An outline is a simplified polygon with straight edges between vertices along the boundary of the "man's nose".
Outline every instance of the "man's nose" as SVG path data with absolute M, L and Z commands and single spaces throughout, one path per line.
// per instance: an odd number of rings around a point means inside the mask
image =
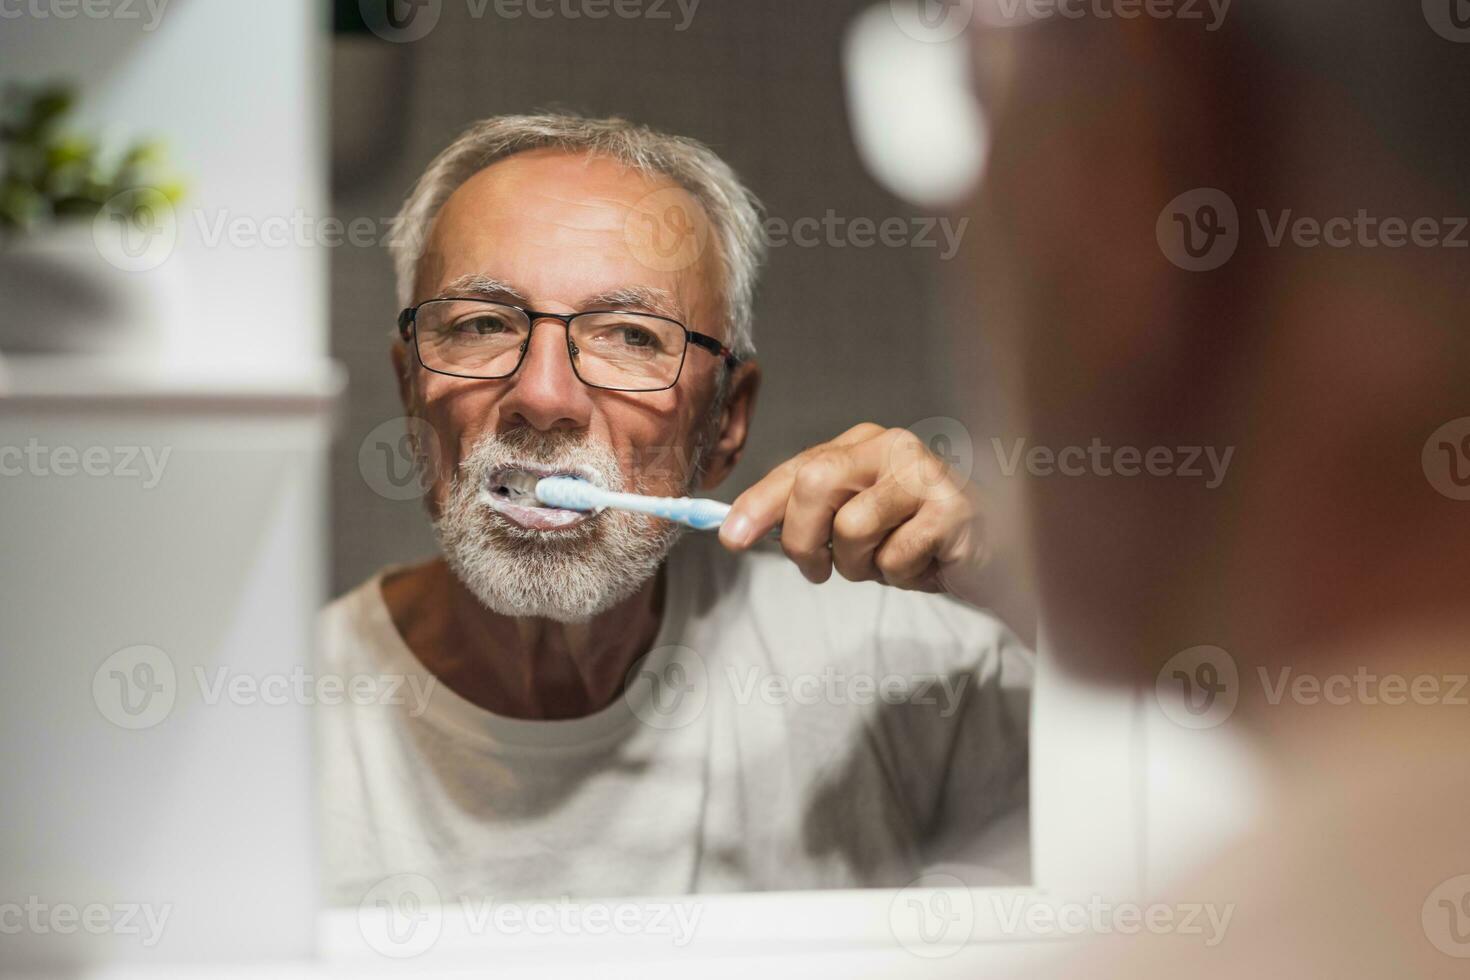
M 561 323 L 550 319 L 536 321 L 527 342 L 529 346 L 519 368 L 510 380 L 510 388 L 502 403 L 502 410 L 508 418 L 542 431 L 580 429 L 589 425 L 592 406 L 589 390 L 575 375 L 568 353 L 566 327 Z

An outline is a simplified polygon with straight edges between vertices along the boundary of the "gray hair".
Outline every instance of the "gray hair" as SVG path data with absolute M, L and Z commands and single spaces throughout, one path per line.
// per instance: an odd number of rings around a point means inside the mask
M 647 176 L 668 178 L 682 187 L 698 200 L 708 216 L 713 239 L 717 240 L 730 347 L 743 358 L 754 354 L 752 322 L 755 286 L 765 251 L 759 202 L 727 164 L 709 148 L 696 140 L 670 135 L 617 118 L 591 119 L 565 113 L 490 117 L 469 128 L 433 160 L 409 194 L 395 220 L 389 246 L 394 263 L 400 306 L 412 306 L 414 284 L 433 220 L 456 189 L 481 170 L 502 159 L 524 151 L 552 148 L 612 158 Z

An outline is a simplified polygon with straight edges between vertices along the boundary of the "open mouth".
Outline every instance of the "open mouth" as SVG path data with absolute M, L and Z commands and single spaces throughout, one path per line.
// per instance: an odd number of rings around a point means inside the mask
M 580 524 L 594 515 L 585 512 L 549 507 L 540 503 L 535 494 L 536 483 L 542 478 L 552 476 L 568 476 L 589 481 L 599 486 L 604 485 L 600 475 L 589 470 L 530 467 L 503 467 L 491 472 L 480 494 L 481 503 L 521 527 L 536 530 L 555 530 Z

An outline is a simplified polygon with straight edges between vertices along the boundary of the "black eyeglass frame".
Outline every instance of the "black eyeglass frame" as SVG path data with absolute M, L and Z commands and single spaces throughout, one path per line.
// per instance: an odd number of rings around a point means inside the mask
M 588 310 L 572 314 L 560 314 L 530 310 L 513 304 L 475 297 L 437 297 L 401 311 L 398 317 L 399 334 L 405 343 L 410 343 L 420 366 L 433 373 L 472 380 L 502 380 L 514 376 L 524 362 L 536 324 L 547 318 L 561 322 L 566 333 L 567 349 L 574 374 L 583 384 L 596 389 L 629 392 L 652 392 L 669 390 L 677 384 L 687 357 L 688 348 L 692 344 L 722 358 L 726 369 L 731 370 L 741 362 L 741 357 L 716 338 L 690 329 L 678 320 L 661 315 L 635 311 L 612 309 Z M 685 342 L 677 371 L 669 384 L 658 388 L 621 388 L 587 382 L 577 368 L 575 355 L 577 351 L 570 334 L 570 324 L 577 317 L 601 314 L 621 314 L 658 319 L 675 325 L 684 332 Z M 529 319 L 529 334 L 521 346 L 519 357 L 514 367 L 505 374 L 490 376 L 460 374 L 431 367 L 425 363 L 418 345 L 417 316 L 420 309 L 432 303 L 469 302 L 515 309 Z

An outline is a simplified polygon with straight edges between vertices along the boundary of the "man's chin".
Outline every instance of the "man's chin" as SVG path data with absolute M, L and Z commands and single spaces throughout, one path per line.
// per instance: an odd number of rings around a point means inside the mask
M 656 521 L 638 529 L 638 535 L 599 514 L 569 527 L 547 531 L 526 529 L 494 513 L 482 515 L 481 532 L 466 536 L 441 534 L 441 546 L 449 567 L 472 595 L 493 613 L 519 618 L 536 617 L 567 623 L 586 622 L 631 598 L 654 576 L 680 535 L 682 530 Z

